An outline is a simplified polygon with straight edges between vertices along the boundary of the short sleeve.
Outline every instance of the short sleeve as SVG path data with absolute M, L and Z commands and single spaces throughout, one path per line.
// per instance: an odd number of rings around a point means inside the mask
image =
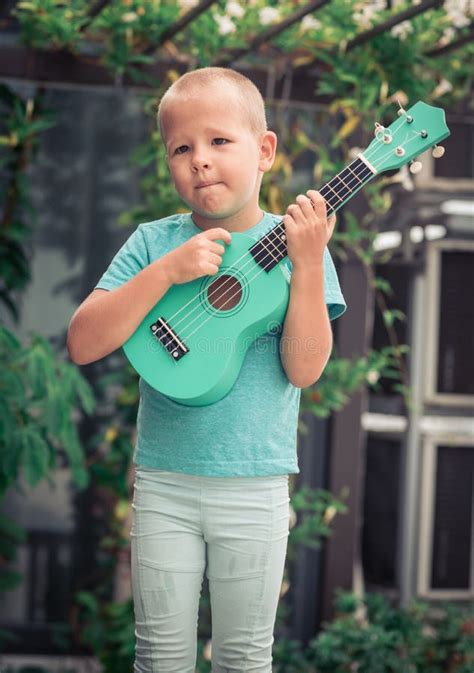
M 342 315 L 345 311 L 347 307 L 340 286 L 335 266 L 330 253 L 327 247 L 325 247 L 324 256 L 324 276 L 325 302 L 327 306 L 330 320 L 334 320 Z M 285 263 L 291 273 L 292 265 L 291 260 L 287 259 Z
M 113 290 L 121 286 L 137 274 L 148 265 L 150 261 L 142 226 L 143 225 L 139 225 L 116 254 L 96 285 L 95 289 Z

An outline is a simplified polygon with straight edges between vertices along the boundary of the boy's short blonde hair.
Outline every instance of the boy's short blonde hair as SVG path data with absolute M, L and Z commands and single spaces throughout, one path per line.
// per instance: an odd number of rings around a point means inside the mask
M 243 116 L 247 120 L 251 130 L 257 136 L 265 132 L 267 128 L 264 100 L 257 87 L 246 77 L 235 70 L 219 67 L 205 67 L 184 74 L 167 89 L 160 101 L 157 113 L 158 127 L 163 138 L 162 114 L 167 102 L 174 99 L 186 104 L 186 100 L 198 96 L 211 95 L 211 89 L 221 89 L 220 93 L 225 94 L 225 87 L 233 88 L 236 94 L 235 100 Z

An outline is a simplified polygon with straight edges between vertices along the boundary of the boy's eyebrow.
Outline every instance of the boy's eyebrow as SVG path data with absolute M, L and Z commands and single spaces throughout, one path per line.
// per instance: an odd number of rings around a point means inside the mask
M 210 135 L 219 136 L 229 136 L 233 133 L 227 129 L 220 127 L 206 127 L 202 130 Z M 182 135 L 180 130 L 177 130 L 174 136 L 174 138 L 183 138 L 187 137 L 184 134 Z M 170 140 L 167 141 L 167 145 L 174 140 L 173 139 L 173 135 L 171 135 Z

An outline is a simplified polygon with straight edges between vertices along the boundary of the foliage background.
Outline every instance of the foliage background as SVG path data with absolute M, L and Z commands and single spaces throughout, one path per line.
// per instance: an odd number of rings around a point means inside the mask
M 298 160 L 311 153 L 313 181 L 320 186 L 349 162 L 357 146 L 365 147 L 371 139 L 374 118 L 382 123 L 392 122 L 397 99 L 404 106 L 419 99 L 447 108 L 466 98 L 472 84 L 470 62 L 474 48 L 469 43 L 441 54 L 430 53 L 465 35 L 470 25 L 468 2 L 425 2 L 427 10 L 351 48 L 352 39 L 421 2 L 333 0 L 245 55 L 245 66 L 266 68 L 275 75 L 299 72 L 309 65 L 318 72 L 316 95 L 325 113 L 304 113 L 269 99 L 269 119 L 281 138 L 274 172 L 265 179 L 262 192 L 262 207 L 281 213 L 295 193 Z M 0 409 L 0 498 L 17 485 L 20 474 L 32 485 L 49 478 L 60 461 L 70 466 L 76 488 L 96 487 L 113 506 L 103 520 L 107 533 L 100 546 L 104 582 L 93 591 L 78 594 L 71 631 L 95 652 L 108 671 L 129 670 L 133 647 L 131 601 L 113 602 L 117 566 L 128 547 L 127 529 L 130 489 L 127 479 L 134 436 L 134 418 L 138 397 L 136 375 L 124 362 L 98 382 L 94 391 L 79 371 L 39 335 L 32 334 L 29 343 L 20 343 L 3 319 L 0 325 L 0 355 L 2 366 Z M 67 50 L 85 62 L 103 64 L 120 84 L 125 75 L 152 86 L 153 94 L 143 96 L 143 108 L 149 119 L 150 139 L 130 156 L 131 167 L 145 169 L 140 203 L 121 215 L 117 224 L 128 229 L 183 208 L 169 184 L 162 146 L 155 125 L 156 104 L 163 90 L 184 70 L 230 59 L 263 30 L 270 29 L 303 7 L 304 2 L 217 1 L 171 39 L 165 39 L 167 28 L 193 8 L 193 1 L 115 0 L 93 17 L 85 0 L 24 0 L 16 3 L 13 13 L 19 23 L 23 45 L 48 51 Z M 394 324 L 405 316 L 387 303 L 391 288 L 374 274 L 375 261 L 381 262 L 373 247 L 379 219 L 390 211 L 395 193 L 413 187 L 409 173 L 404 169 L 397 175 L 383 176 L 364 190 L 365 213 L 361 219 L 346 209 L 330 247 L 341 260 L 355 254 L 365 270 L 390 337 L 391 346 L 379 352 L 365 352 L 351 360 L 338 357 L 336 351 L 319 382 L 303 392 L 300 429 L 304 433 L 303 412 L 325 417 L 343 406 L 354 392 L 365 386 L 377 387 L 381 376 L 394 378 L 394 389 L 410 404 L 405 361 L 406 345 L 398 343 Z M 18 320 L 18 299 L 31 281 L 32 237 L 36 215 L 29 200 L 25 170 L 34 159 L 42 132 L 55 125 L 55 112 L 44 108 L 41 86 L 35 97 L 24 100 L 5 84 L 0 86 L 1 201 L 0 244 L 0 307 L 4 317 Z M 435 673 L 447 670 L 466 673 L 473 653 L 463 639 L 473 636 L 462 617 L 453 618 L 446 628 L 455 630 L 448 644 L 430 643 L 441 655 L 431 656 L 420 631 L 416 655 L 405 641 L 391 638 L 387 622 L 408 619 L 383 608 L 373 611 L 365 620 L 337 621 L 304 652 L 299 644 L 282 641 L 276 646 L 276 657 L 285 670 L 349 671 L 354 663 L 368 673 L 412 670 Z M 290 563 L 299 544 L 314 545 L 329 534 L 332 517 L 344 511 L 344 494 L 292 493 L 293 522 L 288 557 Z M 7 590 L 23 580 L 10 566 L 26 533 L 15 522 L 0 515 L 0 589 Z M 99 432 L 84 446 L 77 431 L 82 417 L 96 412 L 102 421 Z M 143 66 L 155 63 L 157 56 L 167 67 L 165 80 L 156 81 Z M 367 636 L 367 628 L 375 628 L 371 652 L 353 644 L 356 632 Z M 118 414 L 113 417 L 100 413 L 101 403 L 112 389 Z M 329 118 L 332 130 L 330 143 L 323 143 L 319 130 Z M 209 670 L 205 636 L 200 646 L 202 670 Z M 401 667 L 401 650 L 410 660 L 411 669 Z M 416 618 L 422 624 L 427 614 L 418 612 Z M 282 592 L 291 590 L 286 577 Z M 287 617 L 282 604 L 279 619 Z M 386 616 L 378 623 L 375 614 Z M 337 650 L 342 660 L 333 660 Z

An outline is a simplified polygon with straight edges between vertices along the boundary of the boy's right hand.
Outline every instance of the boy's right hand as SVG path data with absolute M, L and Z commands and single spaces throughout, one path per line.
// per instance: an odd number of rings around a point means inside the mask
M 198 234 L 162 257 L 160 261 L 166 265 L 166 271 L 171 284 L 181 284 L 195 279 L 204 275 L 213 275 L 217 273 L 222 260 L 222 256 L 225 252 L 225 247 L 215 241 L 221 238 L 227 245 L 231 243 L 231 233 L 223 228 L 212 228 Z

